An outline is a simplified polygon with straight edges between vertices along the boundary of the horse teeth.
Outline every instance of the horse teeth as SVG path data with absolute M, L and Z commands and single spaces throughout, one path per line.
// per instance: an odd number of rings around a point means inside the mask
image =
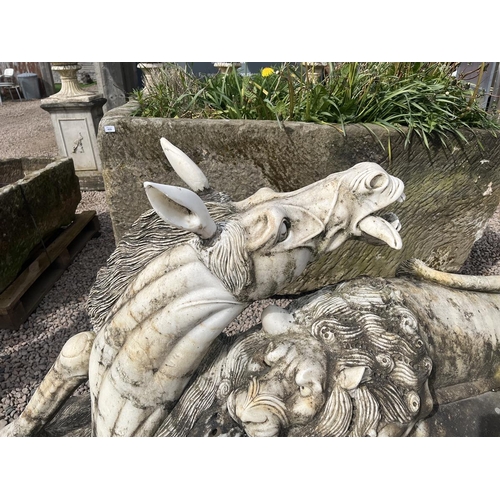
M 392 222 L 391 221 L 391 225 L 399 232 L 401 230 L 402 226 L 399 220 L 397 220 Z

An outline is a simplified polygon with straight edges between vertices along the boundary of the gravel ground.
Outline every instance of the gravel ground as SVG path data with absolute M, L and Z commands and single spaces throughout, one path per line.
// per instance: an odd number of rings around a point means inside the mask
M 40 100 L 14 101 L 2 99 L 4 103 L 0 105 L 0 158 L 35 157 L 54 157 L 58 155 L 58 151 L 54 131 L 49 113 L 40 107 Z
M 84 192 L 77 212 L 92 210 L 97 212 L 101 227 L 101 235 L 89 242 L 42 301 L 30 318 L 16 331 L 0 329 L 0 427 L 18 416 L 50 367 L 68 338 L 76 333 L 90 329 L 90 323 L 85 308 L 87 297 L 98 270 L 103 266 L 115 246 L 110 219 L 104 192 Z M 57 157 L 57 148 L 49 114 L 41 109 L 38 100 L 19 102 L 5 101 L 0 107 L 0 158 L 27 157 Z M 461 272 L 468 274 L 500 275 L 500 210 L 496 211 L 483 236 L 475 245 Z M 230 335 L 246 329 L 255 324 L 263 308 L 273 302 L 285 307 L 287 300 L 273 301 L 267 300 L 253 305 L 245 310 L 225 331 Z M 77 394 L 89 390 L 86 385 L 79 388 Z

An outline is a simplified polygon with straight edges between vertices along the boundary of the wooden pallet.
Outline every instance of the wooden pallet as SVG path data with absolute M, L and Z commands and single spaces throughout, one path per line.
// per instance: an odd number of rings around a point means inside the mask
M 75 215 L 75 221 L 61 233 L 46 249 L 42 250 L 29 266 L 23 271 L 11 285 L 0 294 L 0 328 L 13 329 L 18 329 L 29 316 L 90 239 L 98 235 L 100 230 L 99 222 L 95 211 L 88 211 Z

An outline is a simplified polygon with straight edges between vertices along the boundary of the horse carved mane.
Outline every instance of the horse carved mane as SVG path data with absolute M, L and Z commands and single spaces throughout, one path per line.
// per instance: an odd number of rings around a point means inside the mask
M 153 208 L 144 213 L 136 220 L 107 260 L 106 266 L 101 268 L 98 272 L 95 283 L 91 289 L 87 303 L 87 308 L 94 331 L 99 331 L 105 323 L 109 313 L 116 302 L 130 283 L 147 264 L 162 253 L 178 245 L 185 244 L 194 237 L 191 232 L 175 227 L 160 218 Z M 228 220 L 234 215 L 234 208 L 229 204 L 223 204 L 215 202 L 206 202 L 208 210 L 215 221 Z

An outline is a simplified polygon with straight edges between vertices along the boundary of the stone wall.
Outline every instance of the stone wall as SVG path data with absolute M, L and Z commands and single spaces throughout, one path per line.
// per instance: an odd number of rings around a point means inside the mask
M 348 242 L 337 251 L 319 260 L 287 292 L 293 292 L 314 289 L 321 285 L 355 277 L 361 274 L 391 276 L 401 261 L 415 256 L 443 270 L 457 271 L 468 256 L 474 242 L 481 236 L 487 222 L 500 202 L 500 141 L 489 132 L 476 130 L 482 146 L 469 134 L 470 143 L 464 147 L 450 136 L 448 149 L 437 143 L 428 149 L 416 139 L 405 149 L 402 134 L 376 126 L 351 125 L 346 127 L 345 135 L 336 127 L 294 122 L 285 123 L 282 128 L 275 122 L 267 121 L 167 119 L 132 117 L 137 105 L 131 102 L 105 114 L 100 124 L 98 140 L 108 201 L 115 237 L 117 242 L 136 218 L 149 207 L 142 183 L 146 181 L 185 186 L 172 170 L 161 149 L 159 141 L 162 135 L 182 150 L 200 166 L 214 188 L 228 193 L 236 200 L 242 200 L 264 185 L 280 191 L 294 190 L 323 178 L 333 172 L 344 170 L 362 161 L 372 161 L 380 164 L 390 173 L 402 179 L 406 186 L 407 202 L 394 207 L 402 223 L 403 250 L 395 251 L 385 247 L 374 247 L 358 242 Z M 114 126 L 114 132 L 104 132 L 104 126 Z M 391 160 L 387 153 L 390 140 Z

